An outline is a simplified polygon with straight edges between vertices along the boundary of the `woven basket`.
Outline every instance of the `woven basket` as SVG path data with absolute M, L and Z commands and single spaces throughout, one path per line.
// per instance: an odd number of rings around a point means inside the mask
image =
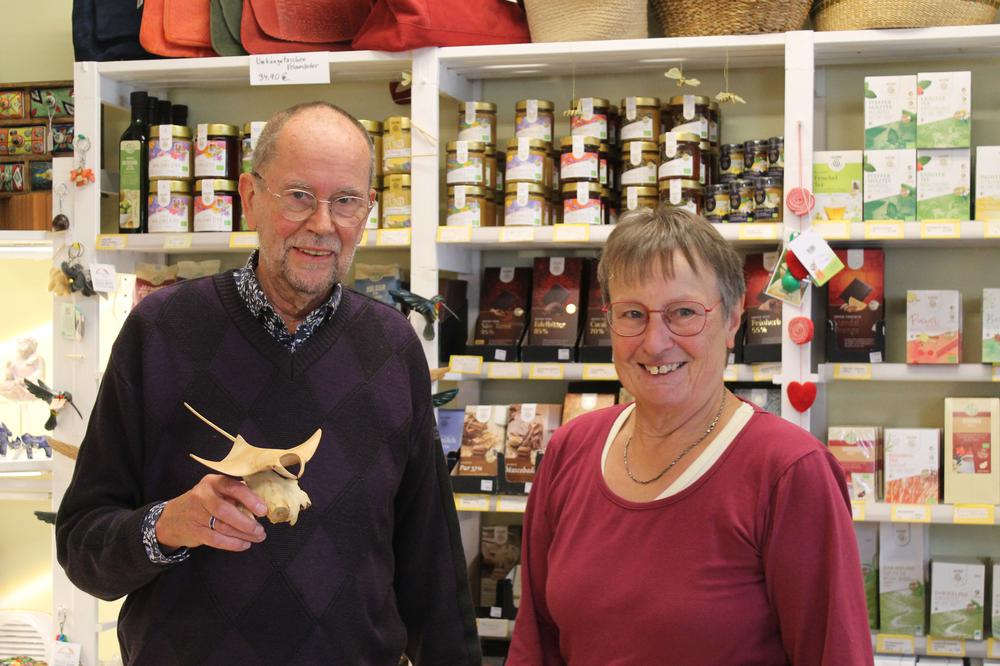
M 930 27 L 935 26 L 985 24 L 993 23 L 1000 7 L 1000 0 L 816 0 L 811 11 L 816 31 Z
M 532 42 L 549 42 L 622 39 L 642 39 L 648 37 L 647 7 L 646 0 L 523 0 Z
M 665 37 L 713 35 L 728 35 L 785 32 L 803 28 L 809 13 L 811 0 L 728 0 L 724 2 L 709 2 L 705 0 L 650 0 Z

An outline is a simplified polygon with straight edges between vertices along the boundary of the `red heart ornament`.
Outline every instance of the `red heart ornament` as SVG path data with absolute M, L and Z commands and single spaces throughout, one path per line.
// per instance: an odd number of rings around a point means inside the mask
M 815 400 L 817 391 L 815 383 L 809 382 L 800 383 L 792 380 L 787 387 L 787 394 L 790 402 L 795 409 L 800 412 L 806 412 L 813 404 Z
M 804 279 L 808 276 L 808 272 L 804 266 L 791 250 L 786 251 L 785 258 L 788 270 L 798 281 Z

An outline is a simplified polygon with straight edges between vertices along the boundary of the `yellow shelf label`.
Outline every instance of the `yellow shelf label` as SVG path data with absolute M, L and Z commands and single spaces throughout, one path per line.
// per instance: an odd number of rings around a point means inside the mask
M 839 380 L 872 380 L 872 368 L 871 364 L 834 363 L 834 379 Z
M 921 239 L 948 239 L 961 237 L 960 220 L 942 219 L 921 220 Z
M 965 639 L 940 639 L 932 637 L 927 637 L 927 655 L 932 656 L 957 657 L 964 657 L 966 653 Z
M 1000 382 L 1000 364 L 994 364 L 992 371 L 992 382 Z
M 779 236 L 779 229 L 780 225 L 775 223 L 744 223 L 739 225 L 738 232 L 738 238 L 741 240 L 776 240 Z
M 483 361 L 483 356 L 478 356 L 451 355 L 449 362 L 449 371 L 461 374 L 480 374 L 482 369 Z
M 186 249 L 190 248 L 192 244 L 192 234 L 182 234 L 178 235 L 169 235 L 165 236 L 163 244 L 163 249 L 167 250 Z
M 990 525 L 995 524 L 995 506 L 987 504 L 955 504 L 953 508 L 953 522 L 957 524 Z
M 456 510 L 463 511 L 486 512 L 490 510 L 490 495 L 461 494 L 455 494 Z
M 359 242 L 359 247 L 366 247 L 369 243 L 369 236 L 370 238 L 369 230 L 365 229 L 362 233 L 361 238 Z
M 584 363 L 582 371 L 582 376 L 584 380 L 617 380 L 617 374 L 614 363 Z
M 931 523 L 931 507 L 927 505 L 893 504 L 890 507 L 890 517 L 892 522 L 919 523 Z
M 437 233 L 437 241 L 443 243 L 457 243 L 470 242 L 472 235 L 472 226 L 439 226 Z
M 768 363 L 752 364 L 753 377 L 753 381 L 757 382 L 772 381 L 776 375 L 780 374 L 781 368 L 781 364 L 779 361 L 774 363 Z
M 521 363 L 512 362 L 506 363 L 491 362 L 487 364 L 487 377 L 493 379 L 521 379 L 523 375 Z
M 589 240 L 591 225 L 581 224 L 558 224 L 553 226 L 553 241 L 558 242 L 585 242 Z
M 391 246 L 395 247 L 402 246 L 409 246 L 411 242 L 411 228 L 399 228 L 397 229 L 381 229 L 377 230 L 376 241 L 376 246 Z
M 851 237 L 851 224 L 847 221 L 842 222 L 818 222 L 813 224 L 812 227 L 820 236 L 826 240 L 849 240 Z
M 881 220 L 865 222 L 865 239 L 871 240 L 890 239 L 903 239 L 905 235 L 905 227 L 902 221 Z
M 534 241 L 535 235 L 535 231 L 534 227 L 528 226 L 514 226 L 510 227 L 500 227 L 499 238 L 501 242 L 530 242 Z
M 99 234 L 96 241 L 96 250 L 122 250 L 126 248 L 128 236 L 124 234 Z
M 548 380 L 562 380 L 564 377 L 564 365 L 556 363 L 537 363 L 529 365 L 529 379 Z
M 986 655 L 987 658 L 1000 658 L 1000 641 L 991 637 L 987 642 Z
M 865 519 L 865 509 L 866 505 L 864 501 L 858 500 L 851 500 L 852 510 L 852 517 L 855 522 L 863 522 Z
M 725 382 L 734 382 L 738 381 L 739 377 L 739 366 L 730 364 L 725 367 L 723 378 Z
M 984 238 L 1000 238 L 1000 220 L 990 220 L 984 222 Z
M 527 496 L 501 496 L 497 498 L 496 507 L 496 512 L 515 513 L 525 513 L 527 502 Z
M 258 244 L 257 232 L 232 232 L 229 237 L 229 248 L 255 248 Z
M 876 652 L 887 654 L 907 655 L 911 655 L 915 654 L 915 637 L 908 635 L 877 634 L 876 639 Z

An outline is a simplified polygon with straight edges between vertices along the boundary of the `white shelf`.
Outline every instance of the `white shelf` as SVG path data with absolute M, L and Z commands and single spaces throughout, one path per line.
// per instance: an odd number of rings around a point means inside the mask
M 928 637 L 904 636 L 871 631 L 872 643 L 878 655 L 924 655 L 978 658 L 1000 657 L 1000 643 L 994 645 L 994 639 L 980 640 L 946 639 L 937 639 Z
M 103 234 L 98 235 L 95 246 L 98 250 L 103 251 L 179 254 L 200 253 L 244 253 L 258 246 L 255 232 L 201 232 L 196 233 Z M 358 248 L 409 248 L 412 234 L 410 229 L 386 229 L 384 230 L 365 230 Z
M 991 245 L 1000 245 L 1000 222 L 962 221 L 935 221 L 913 222 L 880 221 L 860 222 L 822 222 L 814 219 L 813 225 L 818 233 L 833 244 L 850 242 L 852 246 L 863 245 L 902 247 L 951 247 Z
M 818 371 L 819 379 L 823 382 L 846 381 L 870 381 L 927 382 L 931 381 L 954 382 L 1000 382 L 1000 366 L 996 365 L 970 363 L 951 365 L 914 365 L 899 363 L 865 364 L 852 363 L 828 363 L 819 365 Z
M 451 370 L 443 379 L 447 381 L 514 380 L 613 381 L 618 379 L 614 365 L 610 363 L 578 363 L 484 362 L 481 356 L 452 356 Z M 773 382 L 780 374 L 780 362 L 748 365 L 731 365 L 726 368 L 724 377 L 726 382 Z
M 8 457 L 0 459 L 0 499 L 30 499 L 34 500 L 48 498 L 52 491 L 52 460 L 45 457 L 43 452 L 35 451 L 36 458 L 28 460 L 22 453 L 20 458 L 16 460 L 10 459 L 11 453 L 8 449 Z
M 855 522 L 891 522 L 974 525 L 997 525 L 1000 514 L 995 505 L 946 504 L 924 505 L 895 504 L 882 502 L 866 502 L 852 501 Z
M 42 247 L 52 245 L 55 240 L 63 236 L 63 232 L 37 231 L 26 231 L 0 230 L 0 247 Z
M 1000 56 L 1000 25 L 986 25 L 884 30 L 814 32 L 815 66 L 901 62 L 910 62 L 926 60 L 983 58 Z
M 437 239 L 439 243 L 471 249 L 505 249 L 514 250 L 552 248 L 588 248 L 599 249 L 603 247 L 614 226 L 610 225 L 560 225 L 529 227 L 454 227 L 442 226 L 437 229 Z M 719 224 L 713 225 L 725 239 L 739 246 L 772 248 L 778 243 L 782 233 L 782 225 L 773 223 L 756 223 L 752 224 Z

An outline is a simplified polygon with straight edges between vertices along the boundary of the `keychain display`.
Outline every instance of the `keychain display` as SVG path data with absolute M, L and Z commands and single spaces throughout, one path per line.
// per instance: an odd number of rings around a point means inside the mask
M 70 221 L 67 215 L 63 211 L 64 200 L 69 191 L 66 183 L 60 183 L 56 188 L 55 192 L 58 203 L 58 211 L 52 221 L 51 227 L 54 232 L 66 231 L 69 227 Z
M 78 187 L 83 187 L 90 183 L 95 182 L 95 176 L 93 170 L 86 166 L 86 156 L 91 147 L 90 141 L 85 135 L 77 134 L 74 140 L 74 158 L 76 166 L 69 172 L 70 179 Z

